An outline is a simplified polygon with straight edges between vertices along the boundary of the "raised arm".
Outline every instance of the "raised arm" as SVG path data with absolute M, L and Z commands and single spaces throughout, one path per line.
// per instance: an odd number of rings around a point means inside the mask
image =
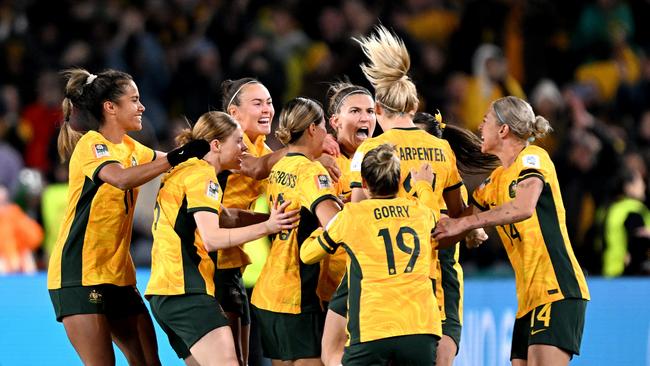
M 209 152 L 210 146 L 208 142 L 203 140 L 194 140 L 166 154 L 160 154 L 156 153 L 157 158 L 150 162 L 135 166 L 126 168 L 118 163 L 110 163 L 103 167 L 99 171 L 98 176 L 102 181 L 122 190 L 130 189 L 141 185 L 148 182 L 169 169 L 193 157 L 201 158 Z

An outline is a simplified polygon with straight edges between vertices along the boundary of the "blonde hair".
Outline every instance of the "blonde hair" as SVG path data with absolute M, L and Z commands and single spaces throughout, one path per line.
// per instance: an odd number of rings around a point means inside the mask
M 517 97 L 511 96 L 507 96 L 496 100 L 492 103 L 492 107 L 495 113 L 496 118 L 499 124 L 507 124 L 512 132 L 518 137 L 529 142 L 533 142 L 537 138 L 542 138 L 553 130 L 546 118 L 535 114 L 529 103 Z
M 361 65 L 361 69 L 374 88 L 376 101 L 386 109 L 388 115 L 408 113 L 417 109 L 418 99 L 416 87 L 407 74 L 410 68 L 410 56 L 402 40 L 382 26 L 375 27 L 375 33 L 367 37 L 354 38 L 361 46 L 370 63 Z
M 396 150 L 395 145 L 387 143 L 379 146 L 369 151 L 364 157 L 361 166 L 361 175 L 367 185 L 372 196 L 393 196 L 397 194 L 401 178 L 401 174 L 400 161 L 396 154 Z
M 78 68 L 65 70 L 61 73 L 66 81 L 64 98 L 62 104 L 64 120 L 59 133 L 57 141 L 58 152 L 62 162 L 66 161 L 71 155 L 77 143 L 84 133 L 90 130 L 98 130 L 104 122 L 103 109 L 103 102 L 108 101 L 116 102 L 125 93 L 126 87 L 133 79 L 129 74 L 119 71 L 109 69 L 96 75 L 90 73 L 84 69 Z M 74 111 L 74 122 L 70 121 Z
M 298 97 L 289 101 L 282 110 L 279 119 L 279 127 L 274 134 L 283 145 L 293 144 L 302 136 L 304 131 L 313 123 L 319 125 L 324 119 L 324 114 L 322 106 L 316 101 L 310 98 Z
M 236 129 L 239 126 L 231 116 L 226 113 L 217 111 L 210 111 L 201 115 L 195 125 L 190 129 L 188 128 L 181 131 L 175 139 L 178 146 L 183 145 L 193 140 L 197 140 L 201 139 L 209 142 L 216 139 L 223 143 Z

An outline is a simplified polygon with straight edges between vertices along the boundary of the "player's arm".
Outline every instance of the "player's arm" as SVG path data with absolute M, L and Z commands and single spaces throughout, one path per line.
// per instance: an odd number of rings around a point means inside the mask
M 474 208 L 471 215 L 466 216 L 456 219 L 441 219 L 436 228 L 434 236 L 437 240 L 448 237 L 454 236 L 466 231 L 477 228 L 493 226 L 514 223 L 522 221 L 532 217 L 544 184 L 542 180 L 536 177 L 533 177 L 520 181 L 517 186 L 517 194 L 514 200 L 486 211 L 479 212 Z
M 300 253 L 300 258 L 303 263 L 308 264 L 315 264 L 322 260 L 326 255 L 330 255 L 335 253 L 339 245 L 333 241 L 329 237 L 326 231 L 320 228 L 311 233 L 309 238 L 306 239 L 301 246 Z
M 204 140 L 192 140 L 186 144 L 169 152 L 169 153 L 157 158 L 150 162 L 126 168 L 117 162 L 111 162 L 100 168 L 97 175 L 100 180 L 122 190 L 130 189 L 141 185 L 148 182 L 169 169 L 193 157 L 201 158 L 210 151 L 210 146 L 208 142 Z
M 235 208 L 226 208 L 222 206 L 221 214 L 219 216 L 219 225 L 223 228 L 234 228 L 252 225 L 263 222 L 269 219 L 269 213 L 261 213 Z
M 269 175 L 273 166 L 281 159 L 285 156 L 288 151 L 286 147 L 260 157 L 256 157 L 250 154 L 244 154 L 241 159 L 241 169 L 237 172 L 257 180 L 261 180 L 267 178 Z
M 219 215 L 213 212 L 207 211 L 199 211 L 194 213 L 194 217 L 199 234 L 203 240 L 206 251 L 212 251 L 237 246 L 250 241 L 284 230 L 291 230 L 298 219 L 298 210 L 284 212 L 290 203 L 290 200 L 281 205 L 272 208 L 271 213 L 268 220 L 260 223 L 238 228 L 223 228 L 219 226 Z

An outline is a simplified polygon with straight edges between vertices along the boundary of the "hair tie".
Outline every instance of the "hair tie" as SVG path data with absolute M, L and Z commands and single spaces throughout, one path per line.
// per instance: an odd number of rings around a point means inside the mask
M 367 92 L 363 90 L 358 89 L 348 93 L 340 99 L 333 111 L 334 111 L 335 115 L 345 99 L 350 96 L 356 94 L 365 94 L 371 97 L 372 99 L 372 96 Z
M 89 74 L 86 80 L 85 84 L 87 85 L 92 83 L 98 76 L 94 74 Z
M 533 136 L 531 136 L 527 138 L 527 142 L 532 143 L 534 142 L 536 138 Z
M 441 130 L 443 130 L 443 132 L 446 127 L 446 125 L 443 121 L 443 119 L 440 111 L 437 108 L 436 113 L 434 116 L 435 121 L 437 122 Z
M 229 102 L 226 107 L 225 112 L 228 113 L 228 109 L 238 94 L 243 88 L 245 86 L 252 83 L 258 83 L 258 81 L 256 80 L 251 80 L 241 85 L 236 91 L 231 98 Z
M 505 121 L 500 114 L 497 108 L 497 106 L 496 102 L 494 103 L 493 104 L 493 109 L 498 120 L 502 125 L 505 124 Z

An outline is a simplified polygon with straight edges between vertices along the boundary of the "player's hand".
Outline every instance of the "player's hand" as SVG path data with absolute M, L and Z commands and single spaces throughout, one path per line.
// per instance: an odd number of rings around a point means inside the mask
M 210 145 L 207 141 L 202 139 L 193 140 L 169 152 L 166 156 L 168 161 L 172 167 L 176 166 L 189 159 L 195 157 L 200 159 L 204 157 L 210 150 Z
M 333 135 L 329 134 L 327 134 L 323 142 L 323 148 L 322 152 L 331 155 L 337 158 L 340 154 L 340 148 L 338 143 Z
M 317 159 L 326 170 L 327 170 L 332 181 L 336 183 L 339 179 L 341 175 L 341 171 L 336 162 L 336 159 L 332 155 L 328 154 L 323 154 Z
M 460 224 L 461 219 L 454 219 L 446 217 L 441 217 L 437 224 L 433 233 L 434 239 L 438 241 L 445 238 L 461 234 L 464 231 Z
M 488 239 L 488 235 L 483 228 L 480 228 L 471 230 L 466 236 L 465 241 L 466 247 L 469 249 L 478 248 L 484 241 Z
M 300 210 L 295 210 L 285 211 L 287 207 L 291 204 L 291 201 L 286 201 L 279 205 L 276 201 L 271 208 L 269 219 L 265 223 L 265 225 L 270 234 L 276 233 L 285 230 L 290 230 L 294 228 L 296 223 L 300 218 L 298 214 Z
M 435 175 L 429 163 L 423 163 L 418 170 L 410 169 L 411 180 L 414 186 L 417 181 L 426 181 L 432 184 L 434 179 Z

